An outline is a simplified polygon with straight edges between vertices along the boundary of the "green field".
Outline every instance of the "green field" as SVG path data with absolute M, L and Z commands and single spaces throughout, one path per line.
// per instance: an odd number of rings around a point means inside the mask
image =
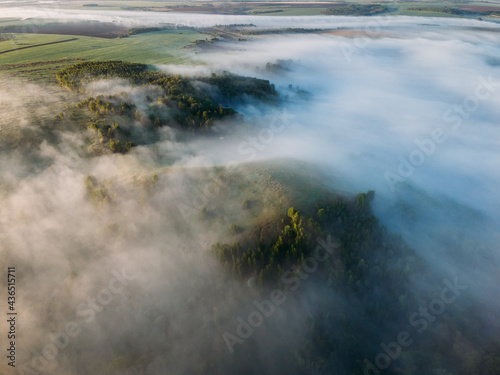
M 89 23 L 81 25 L 95 33 L 83 34 L 91 36 L 65 35 L 67 30 L 56 30 L 56 34 L 26 33 L 0 33 L 0 74 L 7 74 L 32 81 L 54 82 L 55 71 L 69 64 L 84 60 L 121 60 L 131 62 L 158 64 L 180 64 L 190 59 L 193 49 L 183 48 L 198 40 L 204 40 L 209 36 L 198 31 L 186 29 L 180 30 L 167 30 L 134 35 L 124 38 L 109 39 L 109 37 L 126 34 L 126 28 L 121 29 L 117 26 L 111 29 L 108 34 L 106 29 L 98 35 Z M 324 4 L 281 4 L 277 2 L 272 4 L 228 3 L 211 3 L 220 12 L 235 12 L 258 16 L 294 16 L 317 15 L 330 5 Z M 91 1 L 86 2 L 80 1 L 61 3 L 61 7 L 70 7 L 90 10 L 115 8 L 113 9 L 138 8 L 172 11 L 174 6 L 181 8 L 185 3 L 176 2 L 130 1 L 119 0 L 100 2 L 98 7 L 86 7 L 82 5 L 96 3 Z M 399 15 L 437 17 L 464 17 L 466 16 L 436 11 L 428 11 L 428 7 L 445 8 L 457 8 L 460 3 L 436 3 L 419 1 L 421 2 L 389 4 L 387 15 Z M 0 30 L 22 32 L 21 29 L 12 29 L 13 25 L 30 28 L 30 21 L 5 18 L 0 20 Z M 50 27 L 61 23 L 54 20 L 37 20 L 35 27 Z M 211 9 L 208 3 L 197 2 L 189 4 L 194 7 Z M 419 7 L 425 11 L 408 10 Z M 477 5 L 488 3 L 473 3 Z
M 57 3 L 57 8 L 64 9 L 95 11 L 126 10 L 168 12 L 205 13 L 214 14 L 242 14 L 262 16 L 286 16 L 319 15 L 321 10 L 328 8 L 329 4 L 311 2 L 307 4 L 299 2 L 295 4 L 291 1 L 274 1 L 265 3 L 248 1 L 233 2 L 207 1 L 182 2 L 168 1 L 138 1 L 114 0 L 99 1 L 66 0 Z M 448 7 L 455 8 L 461 5 L 477 5 L 492 6 L 500 4 L 500 0 L 494 0 L 486 2 L 463 1 L 449 2 L 421 1 L 415 2 L 381 2 L 391 10 L 386 14 L 399 15 L 442 17 L 457 17 L 457 15 L 448 14 L 440 12 L 420 11 L 412 11 L 407 9 L 414 7 Z M 344 2 L 348 3 L 367 4 L 369 1 L 329 1 L 332 5 Z M 90 4 L 98 4 L 98 6 L 87 6 Z M 280 12 L 267 12 L 280 10 Z M 369 3 L 376 3 L 375 0 Z
M 96 60 L 122 60 L 132 62 L 156 64 L 178 64 L 189 60 L 189 52 L 184 47 L 197 39 L 205 39 L 206 35 L 190 30 L 166 30 L 164 31 L 141 34 L 123 38 L 109 39 L 68 35 L 26 34 L 12 34 L 13 39 L 0 42 L 0 53 L 4 51 L 58 41 L 77 39 L 73 41 L 18 50 L 0 55 L 0 71 L 31 80 L 54 80 L 56 68 L 60 68 L 73 62 L 77 59 Z
M 408 8 L 414 8 L 418 7 L 427 8 L 432 7 L 439 8 L 443 8 L 448 7 L 455 8 L 461 4 L 456 4 L 448 3 L 444 4 L 427 2 L 417 2 L 411 3 L 399 4 L 393 7 L 392 5 L 389 7 L 391 11 L 390 14 L 393 15 L 418 16 L 429 17 L 463 17 L 463 16 L 440 12 L 438 11 L 434 12 L 428 11 L 422 11 L 408 10 Z
M 126 10 L 149 11 L 181 12 L 196 13 L 238 14 L 243 14 L 263 16 L 280 16 L 319 15 L 321 10 L 329 6 L 325 4 L 324 8 L 316 6 L 305 6 L 300 3 L 298 7 L 290 4 L 284 4 L 280 1 L 273 1 L 271 5 L 244 1 L 245 2 L 207 2 L 197 1 L 193 2 L 131 1 L 118 0 L 114 1 L 90 1 L 66 1 L 58 3 L 58 7 L 62 9 L 101 10 Z M 94 4 L 96 3 L 100 6 L 94 7 L 83 6 L 86 4 Z M 281 12 L 271 13 L 267 13 L 268 10 L 284 10 Z M 181 8 L 186 7 L 186 9 Z
M 201 1 L 189 2 L 138 1 L 130 1 L 122 0 L 90 1 L 66 1 L 57 3 L 60 8 L 90 10 L 132 10 L 201 13 L 232 14 L 244 14 L 262 16 L 286 16 L 319 15 L 321 10 L 328 8 L 329 4 L 320 4 L 312 2 L 308 4 L 293 4 L 289 1 L 274 1 L 266 3 L 248 1 L 234 2 L 225 2 L 215 1 L 205 2 Z M 499 4 L 500 0 L 494 0 L 490 2 L 438 2 L 430 1 L 408 2 L 381 2 L 391 10 L 386 14 L 399 15 L 442 17 L 457 17 L 457 15 L 448 14 L 440 12 L 420 11 L 412 11 L 407 9 L 414 7 L 448 7 L 455 8 L 461 5 L 481 5 L 490 6 Z M 344 3 L 366 4 L 366 1 L 352 1 L 348 0 Z M 98 7 L 89 7 L 83 5 L 97 3 Z M 331 1 L 332 4 L 340 3 L 344 1 Z M 267 12 L 281 10 L 280 12 Z

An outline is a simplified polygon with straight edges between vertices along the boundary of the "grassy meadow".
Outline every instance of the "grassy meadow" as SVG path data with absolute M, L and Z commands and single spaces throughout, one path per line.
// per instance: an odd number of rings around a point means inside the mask
M 189 51 L 183 48 L 198 39 L 205 39 L 206 35 L 190 30 L 166 30 L 164 31 L 147 33 L 121 38 L 109 39 L 93 37 L 66 35 L 32 34 L 11 34 L 12 39 L 0 41 L 0 72 L 6 72 L 11 75 L 33 81 L 55 81 L 55 74 L 57 70 L 78 60 L 121 60 L 140 63 L 163 64 L 179 64 L 189 60 Z M 48 45 L 42 44 L 65 41 L 66 42 Z M 33 48 L 18 49 L 33 46 Z M 2 53 L 10 50 L 14 50 L 10 52 Z

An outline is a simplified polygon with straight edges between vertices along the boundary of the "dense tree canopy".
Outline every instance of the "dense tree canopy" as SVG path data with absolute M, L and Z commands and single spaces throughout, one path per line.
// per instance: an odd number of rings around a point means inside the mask
M 219 75 L 213 74 L 208 77 L 186 77 L 178 75 L 174 75 L 152 70 L 147 65 L 117 61 L 90 61 L 71 65 L 59 71 L 56 76 L 61 85 L 71 90 L 85 91 L 85 84 L 96 80 L 118 78 L 126 79 L 134 85 L 147 85 L 160 87 L 164 93 L 163 97 L 158 97 L 156 101 L 171 109 L 175 109 L 173 117 L 177 125 L 189 129 L 204 129 L 210 127 L 214 121 L 238 114 L 230 105 L 239 99 L 252 98 L 264 102 L 274 102 L 278 101 L 278 95 L 272 84 L 268 81 L 255 78 L 238 76 L 225 72 Z M 102 116 L 107 114 L 120 112 L 122 115 L 133 107 L 132 103 L 122 102 L 115 104 L 118 100 L 115 98 L 106 103 L 101 100 L 96 101 L 90 97 L 87 102 L 90 111 Z M 152 122 L 157 125 L 161 125 L 163 115 L 158 110 L 151 107 Z
M 274 239 L 265 243 L 261 241 L 245 249 L 237 242 L 230 244 L 215 243 L 212 248 L 213 255 L 233 277 L 235 283 L 243 283 L 263 291 L 261 295 L 268 295 L 271 288 L 278 288 L 291 298 L 298 295 L 309 302 L 305 309 L 312 312 L 307 322 L 307 338 L 289 360 L 297 374 L 333 374 L 337 373 L 368 374 L 383 373 L 374 367 L 368 369 L 364 358 L 374 363 L 377 355 L 384 352 L 380 345 L 395 340 L 400 330 L 411 329 L 408 318 L 431 296 L 418 295 L 411 283 L 416 279 L 437 284 L 425 263 L 399 236 L 389 234 L 372 213 L 371 204 L 375 193 L 371 191 L 349 199 L 337 199 L 327 204 L 318 205 L 311 216 L 292 208 L 275 224 L 277 229 Z M 482 350 L 480 337 L 475 334 L 474 329 L 462 329 L 468 325 L 460 318 L 439 316 L 440 329 L 430 331 L 420 339 L 412 341 L 410 357 L 403 352 L 392 360 L 394 365 L 383 370 L 385 374 L 416 374 L 411 368 L 425 369 L 419 373 L 432 374 L 444 373 L 443 367 L 470 371 L 461 373 L 494 374 L 499 362 L 494 351 L 488 354 L 486 363 L 475 363 L 471 354 L 461 357 L 461 344 L 474 342 L 477 351 Z M 315 251 L 321 239 L 325 240 L 329 234 L 337 246 L 323 262 L 318 260 Z M 318 301 L 307 295 L 307 282 L 315 285 L 314 292 L 323 295 Z M 446 353 L 448 359 L 451 346 L 455 360 L 445 360 L 435 353 Z M 439 336 L 442 331 L 449 332 L 445 338 Z M 342 296 L 343 305 L 338 303 L 338 296 Z M 475 316 L 469 310 L 464 316 Z
M 321 11 L 321 13 L 326 15 L 363 16 L 368 16 L 382 13 L 387 11 L 388 8 L 380 4 L 345 4 L 340 5 L 336 5 L 330 8 Z

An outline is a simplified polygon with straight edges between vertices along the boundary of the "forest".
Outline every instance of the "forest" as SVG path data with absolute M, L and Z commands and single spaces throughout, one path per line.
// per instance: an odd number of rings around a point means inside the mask
M 346 16 L 369 16 L 386 12 L 389 11 L 387 7 L 380 4 L 363 4 L 357 3 L 355 4 L 348 4 L 335 6 L 321 11 L 321 14 L 327 15 Z
M 411 283 L 416 281 L 439 284 L 426 262 L 397 235 L 391 234 L 380 224 L 370 208 L 376 192 L 370 191 L 351 198 L 340 198 L 311 207 L 303 207 L 306 214 L 292 207 L 276 224 L 275 238 L 268 242 L 259 241 L 245 249 L 238 243 L 215 243 L 212 247 L 212 254 L 223 266 L 236 283 L 246 284 L 261 291 L 261 296 L 269 295 L 273 287 L 282 290 L 287 298 L 293 297 L 309 299 L 311 311 L 316 311 L 316 315 L 310 317 L 307 324 L 308 338 L 290 360 L 290 367 L 298 369 L 297 374 L 334 374 L 338 372 L 357 374 L 382 374 L 376 354 L 385 353 L 380 345 L 388 346 L 387 338 L 396 339 L 399 329 L 409 326 L 408 319 L 425 297 L 412 289 Z M 411 358 L 402 353 L 392 358 L 396 365 L 384 370 L 386 374 L 413 374 L 412 367 L 425 369 L 424 374 L 442 374 L 439 369 L 445 362 L 448 368 L 466 369 L 472 374 L 496 374 L 500 369 L 498 359 L 492 351 L 482 347 L 481 338 L 459 318 L 440 317 L 441 330 L 449 331 L 449 338 L 437 344 L 433 343 L 434 333 L 415 341 L 411 338 L 412 352 L 419 352 Z M 436 344 L 436 352 L 444 352 L 447 345 L 457 347 L 464 344 L 461 340 L 472 343 L 489 360 L 480 364 L 466 357 L 445 360 L 427 347 Z M 314 303 L 307 295 L 309 289 L 303 284 L 323 290 L 324 296 Z M 313 254 L 320 244 L 327 242 L 333 251 L 320 257 Z M 338 306 L 335 295 L 341 295 L 348 305 Z M 232 343 L 236 355 L 243 354 L 239 344 Z M 411 328 L 424 322 L 410 319 Z M 420 327 L 416 334 L 427 329 L 427 323 Z M 380 337 L 378 329 L 386 333 L 386 337 Z
M 251 100 L 272 105 L 279 103 L 279 96 L 274 87 L 269 81 L 250 77 L 244 77 L 225 72 L 204 77 L 188 77 L 163 73 L 152 69 L 148 65 L 118 61 L 90 62 L 76 63 L 57 72 L 56 76 L 60 85 L 70 90 L 85 94 L 87 84 L 101 80 L 118 78 L 127 80 L 135 87 L 160 88 L 147 96 L 148 109 L 140 111 L 126 93 L 105 96 L 89 97 L 77 104 L 75 109 L 69 115 L 75 117 L 75 111 L 84 111 L 90 114 L 87 126 L 99 144 L 109 144 L 110 151 L 122 153 L 129 151 L 134 145 L 144 143 L 144 138 L 136 138 L 130 128 L 130 122 L 137 121 L 152 131 L 163 126 L 171 126 L 190 131 L 208 131 L 216 121 L 242 117 L 232 108 L 233 104 Z M 60 113 L 60 120 L 64 120 L 68 115 Z

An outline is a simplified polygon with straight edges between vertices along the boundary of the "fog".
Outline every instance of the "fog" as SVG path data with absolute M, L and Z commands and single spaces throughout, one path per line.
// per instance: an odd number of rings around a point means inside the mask
M 248 164 L 284 160 L 298 169 L 306 161 L 322 172 L 322 184 L 342 193 L 375 190 L 374 212 L 390 232 L 399 233 L 430 266 L 437 280 L 458 278 L 468 285 L 466 305 L 482 318 L 482 327 L 489 327 L 492 339 L 498 338 L 497 293 L 500 186 L 500 127 L 499 24 L 470 20 L 400 17 L 370 19 L 373 28 L 365 28 L 368 18 L 330 17 L 251 17 L 148 13 L 2 9 L 3 17 L 41 17 L 45 19 L 90 20 L 145 26 L 169 23 L 192 26 L 252 23 L 260 27 L 347 28 L 360 31 L 350 37 L 324 33 L 259 36 L 243 43 L 224 42 L 225 50 L 193 56 L 193 66 L 156 66 L 167 72 L 200 75 L 225 71 L 264 78 L 273 82 L 284 101 L 278 107 L 247 101 L 233 103 L 245 121 L 218 124 L 212 135 L 186 135 L 175 129 L 162 129 L 155 144 L 138 147 L 128 154 L 87 157 L 84 135 L 51 125 L 54 117 L 72 98 L 62 91 L 1 78 L 0 211 L 1 269 L 16 265 L 19 279 L 19 374 L 109 374 L 266 373 L 294 373 L 287 356 L 299 348 L 306 334 L 305 322 L 314 313 L 306 302 L 326 300 L 345 313 L 357 315 L 363 306 L 346 306 L 344 300 L 321 285 L 307 284 L 300 295 L 292 295 L 270 319 L 267 334 L 259 330 L 237 355 L 230 354 L 221 335 L 235 329 L 237 316 L 247 316 L 259 292 L 245 284 L 232 283 L 207 251 L 213 243 L 234 241 L 227 229 L 232 222 L 250 225 L 250 217 L 240 209 L 245 184 L 252 179 Z M 133 88 L 122 80 L 90 83 L 88 93 L 108 95 L 125 91 L 140 111 L 150 88 Z M 96 203 L 88 199 L 84 180 L 94 175 L 102 192 Z M 432 298 L 436 286 L 415 281 L 414 290 Z M 274 73 L 264 70 L 265 64 L 285 60 L 286 69 Z M 201 207 L 207 207 L 217 219 L 205 221 L 198 218 Z M 347 373 L 342 363 L 337 364 L 338 374 Z M 206 199 L 207 183 L 215 192 Z M 0 346 L 9 347 L 4 334 Z
M 353 38 L 320 35 L 267 37 L 245 44 L 245 52 L 233 52 L 221 58 L 216 53 L 202 58 L 220 69 L 240 67 L 240 72 L 250 74 L 253 66 L 278 59 L 292 59 L 291 72 L 278 76 L 266 76 L 285 91 L 290 83 L 314 94 L 303 106 L 295 102 L 286 109 L 294 122 L 257 153 L 258 157 L 299 157 L 324 167 L 331 178 L 331 185 L 340 190 L 351 191 L 377 190 L 375 208 L 379 218 L 392 230 L 402 234 L 409 243 L 436 268 L 438 274 L 457 274 L 475 285 L 478 299 L 494 295 L 499 255 L 497 250 L 500 198 L 495 192 L 500 181 L 498 112 L 500 79 L 497 62 L 499 55 L 497 32 L 457 28 L 452 20 L 448 27 L 439 20 L 432 19 L 433 26 L 420 25 L 417 34 L 389 25 L 378 33 L 371 31 Z M 401 210 L 402 205 L 411 210 L 411 216 Z M 491 272 L 485 270 L 483 262 L 486 258 Z M 239 151 L 254 148 L 247 143 Z
M 378 29 L 378 25 L 405 33 L 410 32 L 415 32 L 420 24 L 442 25 L 472 27 L 481 27 L 495 29 L 499 27 L 494 23 L 472 20 L 448 18 L 438 18 L 426 19 L 421 17 L 383 16 L 370 17 L 330 16 L 300 16 L 300 20 L 297 16 L 264 16 L 195 14 L 168 12 L 105 11 L 99 10 L 77 10 L 61 9 L 57 3 L 51 4 L 41 4 L 37 7 L 8 7 L 2 8 L 2 15 L 6 18 L 18 18 L 31 21 L 35 24 L 40 20 L 77 21 L 88 21 L 111 22 L 128 27 L 160 26 L 166 24 L 172 24 L 180 26 L 203 27 L 210 27 L 216 25 L 243 24 L 252 24 L 257 27 L 274 29 L 279 28 L 303 28 L 310 29 L 343 27 L 348 28 L 366 28 L 371 31 Z

